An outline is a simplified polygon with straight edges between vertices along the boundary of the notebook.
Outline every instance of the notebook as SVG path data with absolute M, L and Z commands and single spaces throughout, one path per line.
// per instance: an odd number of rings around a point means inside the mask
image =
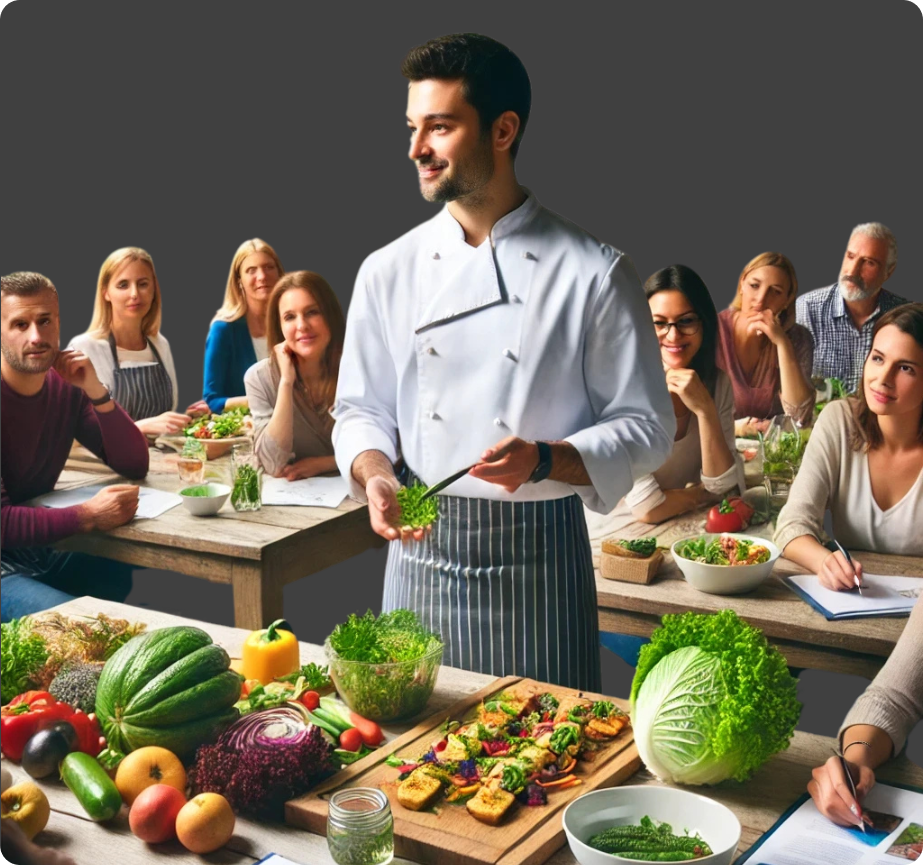
M 784 582 L 798 595 L 828 620 L 835 620 L 879 616 L 908 616 L 923 591 L 923 577 L 874 575 L 866 573 L 863 578 L 862 596 L 856 588 L 848 591 L 833 591 L 822 586 L 817 575 L 797 575 L 784 578 Z

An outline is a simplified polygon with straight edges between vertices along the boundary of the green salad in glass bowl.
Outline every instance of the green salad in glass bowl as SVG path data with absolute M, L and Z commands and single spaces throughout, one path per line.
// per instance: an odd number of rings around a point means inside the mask
M 353 711 L 371 720 L 390 721 L 413 717 L 424 709 L 433 691 L 442 659 L 444 645 L 440 637 L 424 627 L 416 614 L 408 610 L 398 609 L 376 617 L 370 610 L 364 616 L 350 615 L 347 622 L 337 626 L 325 642 L 330 675 L 340 696 Z

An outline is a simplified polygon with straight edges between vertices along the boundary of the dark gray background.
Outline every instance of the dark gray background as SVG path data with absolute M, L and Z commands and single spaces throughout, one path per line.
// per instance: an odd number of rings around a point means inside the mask
M 276 248 L 286 269 L 311 269 L 325 274 L 345 306 L 363 257 L 434 213 L 420 197 L 406 152 L 405 93 L 399 62 L 410 47 L 436 35 L 467 30 L 489 34 L 516 50 L 531 73 L 534 110 L 516 168 L 543 203 L 632 255 L 642 279 L 661 266 L 682 261 L 702 274 L 720 308 L 731 300 L 740 268 L 756 253 L 777 248 L 794 260 L 802 291 L 834 282 L 851 226 L 870 219 L 888 223 L 901 243 L 901 263 L 888 288 L 923 300 L 919 274 L 911 264 L 920 234 L 921 11 L 905 0 L 804 2 L 571 2 L 543 7 L 527 2 L 391 3 L 360 12 L 356 4 L 204 2 L 117 3 L 16 1 L 5 8 L 0 19 L 0 97 L 3 152 L 0 273 L 29 268 L 47 274 L 59 288 L 63 342 L 87 328 L 99 266 L 111 250 L 137 244 L 152 252 L 164 295 L 163 327 L 177 361 L 181 406 L 200 397 L 205 333 L 222 296 L 232 253 L 245 238 L 261 236 Z M 286 588 L 285 610 L 302 639 L 321 640 L 349 611 L 380 607 L 384 551 L 374 551 Z M 129 601 L 217 622 L 232 622 L 230 589 L 156 571 L 143 571 Z M 811 672 L 802 675 L 803 728 L 832 734 L 863 681 Z M 630 670 L 606 651 L 606 686 L 625 695 Z

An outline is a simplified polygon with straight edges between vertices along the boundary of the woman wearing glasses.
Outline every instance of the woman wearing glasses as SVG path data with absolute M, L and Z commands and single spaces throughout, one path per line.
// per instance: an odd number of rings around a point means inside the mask
M 743 482 L 742 463 L 736 453 L 734 438 L 734 407 L 733 392 L 729 378 L 716 367 L 717 313 L 707 288 L 696 272 L 681 264 L 656 271 L 644 285 L 660 347 L 667 385 L 672 397 L 677 426 L 673 450 L 665 463 L 655 472 L 638 478 L 621 504 L 609 515 L 601 517 L 586 511 L 591 537 L 603 537 L 618 529 L 617 517 L 629 514 L 635 519 L 651 523 L 658 523 L 725 495 Z
M 785 413 L 800 426 L 808 425 L 813 417 L 815 390 L 811 381 L 814 347 L 810 331 L 795 322 L 795 303 L 797 292 L 797 278 L 791 261 L 780 253 L 766 252 L 752 259 L 741 272 L 735 297 L 729 308 L 719 314 L 718 367 L 728 375 L 733 385 L 738 435 L 753 434 L 768 427 L 767 419 Z

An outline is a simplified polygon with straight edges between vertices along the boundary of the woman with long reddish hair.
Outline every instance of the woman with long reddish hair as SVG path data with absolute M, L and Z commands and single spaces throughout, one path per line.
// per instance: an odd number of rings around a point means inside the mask
M 738 436 L 765 429 L 773 416 L 787 414 L 800 426 L 809 425 L 813 415 L 815 392 L 811 379 L 814 347 L 810 331 L 795 322 L 795 303 L 797 292 L 797 278 L 791 261 L 781 253 L 767 252 L 754 257 L 743 269 L 739 278 L 736 295 L 729 308 L 719 313 L 718 367 L 728 375 L 733 385 Z
M 331 436 L 334 421 L 329 412 L 334 400 L 345 331 L 345 321 L 341 307 L 331 287 L 321 275 L 308 271 L 297 271 L 286 275 L 276 283 L 269 298 L 266 313 L 266 332 L 271 356 L 251 367 L 245 375 L 244 384 L 254 422 L 255 451 L 268 474 L 293 480 L 337 471 Z
M 834 536 L 846 548 L 902 555 L 923 555 L 923 534 L 920 530 L 923 511 L 923 303 L 912 303 L 889 310 L 877 322 L 857 397 L 830 402 L 818 417 L 788 499 L 778 518 L 775 540 L 785 557 L 816 573 L 825 587 L 835 590 L 851 589 L 862 575 L 862 564 L 854 556 L 851 563 L 839 552 L 832 552 L 821 543 L 825 511 L 831 511 Z

